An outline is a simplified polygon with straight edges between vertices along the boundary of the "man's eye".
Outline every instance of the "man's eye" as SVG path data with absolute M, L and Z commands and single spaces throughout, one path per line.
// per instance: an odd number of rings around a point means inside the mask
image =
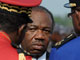
M 34 32 L 36 29 L 37 28 L 29 28 L 30 31 Z
M 52 31 L 48 30 L 44 30 L 45 33 L 50 33 Z

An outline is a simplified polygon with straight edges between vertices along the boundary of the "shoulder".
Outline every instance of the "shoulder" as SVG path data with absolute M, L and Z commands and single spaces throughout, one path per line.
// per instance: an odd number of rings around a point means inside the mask
M 65 44 L 71 41 L 76 38 L 76 35 L 73 33 L 67 36 L 67 37 L 60 41 L 55 44 L 54 43 L 54 47 L 58 49 L 59 48 Z
M 14 49 L 11 45 L 7 44 L 6 45 L 4 44 L 2 45 L 1 43 L 0 46 L 1 44 L 0 49 L 0 59 L 3 60 L 17 60 L 18 58 L 18 54 L 16 50 L 17 49 Z M 5 58 L 4 59 L 4 57 L 5 57 Z

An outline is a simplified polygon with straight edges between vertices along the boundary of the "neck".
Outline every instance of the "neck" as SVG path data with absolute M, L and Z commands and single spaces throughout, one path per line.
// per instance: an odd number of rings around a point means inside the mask
M 39 58 L 45 54 L 43 53 L 41 54 L 31 54 L 32 56 L 33 57 L 38 59 Z
M 0 32 L 4 34 L 8 40 L 10 40 L 12 42 L 16 43 L 17 39 L 17 33 L 16 32 L 8 33 L 4 32 L 6 31 L 0 30 Z
M 17 39 L 17 33 L 15 32 L 11 32 L 13 33 L 8 34 L 12 42 L 16 43 Z

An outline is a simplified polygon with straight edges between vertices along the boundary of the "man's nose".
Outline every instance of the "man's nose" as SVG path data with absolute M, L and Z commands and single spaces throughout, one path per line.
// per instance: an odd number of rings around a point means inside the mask
M 44 33 L 42 32 L 44 31 L 38 30 L 36 34 L 36 39 L 44 39 L 45 37 Z

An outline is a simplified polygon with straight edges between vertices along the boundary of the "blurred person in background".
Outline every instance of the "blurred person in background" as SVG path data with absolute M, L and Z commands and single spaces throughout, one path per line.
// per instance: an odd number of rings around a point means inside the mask
M 72 31 L 73 29 L 69 27 L 66 27 L 57 23 L 55 23 L 54 31 L 53 32 L 52 37 L 52 41 L 55 43 L 60 41 L 70 34 L 70 33 L 74 32 Z

